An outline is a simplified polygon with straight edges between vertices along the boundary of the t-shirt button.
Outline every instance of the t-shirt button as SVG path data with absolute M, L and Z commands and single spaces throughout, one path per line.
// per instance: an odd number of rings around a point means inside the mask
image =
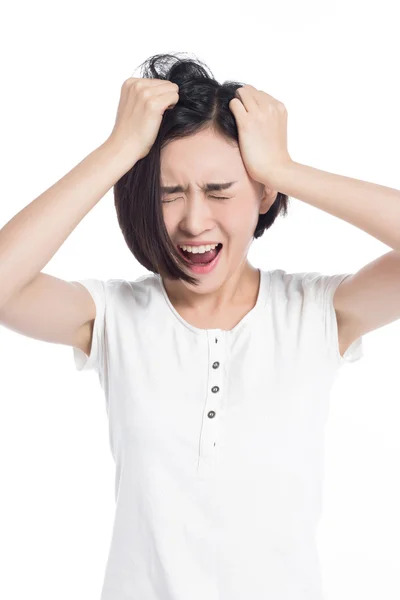
M 214 417 L 216 413 L 213 411 L 209 411 L 208 416 L 209 418 L 213 418 Z
M 220 364 L 218 361 L 215 361 L 212 366 L 214 369 L 218 368 Z
M 218 392 L 220 388 L 218 386 L 214 386 L 212 389 L 213 394 L 214 393 Z

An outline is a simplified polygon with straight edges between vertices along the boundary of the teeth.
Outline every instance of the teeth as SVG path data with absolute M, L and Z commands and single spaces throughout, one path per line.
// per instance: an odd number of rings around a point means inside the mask
M 199 253 L 203 253 L 212 249 L 216 248 L 219 244 L 212 244 L 214 245 L 196 246 L 190 246 L 180 245 L 179 247 L 186 251 L 194 253 L 194 254 Z

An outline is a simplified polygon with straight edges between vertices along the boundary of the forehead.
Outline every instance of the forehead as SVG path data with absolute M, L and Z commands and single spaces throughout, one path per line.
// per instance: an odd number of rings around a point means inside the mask
M 191 182 L 195 182 L 203 186 L 208 183 L 217 182 L 234 182 L 244 175 L 244 167 L 238 146 L 215 134 L 201 132 L 194 135 L 170 141 L 161 151 L 160 162 L 161 186 L 185 185 Z

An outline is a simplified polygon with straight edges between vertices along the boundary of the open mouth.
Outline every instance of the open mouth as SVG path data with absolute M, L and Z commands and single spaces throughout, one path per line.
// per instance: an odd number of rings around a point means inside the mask
M 215 248 L 209 251 L 202 253 L 194 253 L 188 252 L 184 250 L 179 246 L 177 246 L 179 252 L 190 265 L 195 265 L 204 266 L 214 261 L 216 257 L 222 249 L 223 245 L 224 244 L 220 243 Z

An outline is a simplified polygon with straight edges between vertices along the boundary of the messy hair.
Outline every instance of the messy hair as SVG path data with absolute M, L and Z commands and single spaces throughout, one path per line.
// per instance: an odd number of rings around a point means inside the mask
M 230 100 L 236 96 L 236 90 L 244 84 L 233 81 L 227 81 L 222 84 L 216 81 L 208 67 L 198 59 L 179 57 L 182 53 L 153 55 L 141 64 L 142 69 L 140 77 L 168 80 L 179 85 L 179 99 L 172 109 L 165 110 L 156 139 L 148 154 L 136 162 L 132 168 L 119 179 L 113 187 L 116 212 L 119 225 L 128 247 L 137 260 L 148 270 L 171 279 L 181 279 L 193 285 L 198 285 L 198 280 L 192 277 L 183 257 L 171 241 L 164 222 L 161 199 L 160 164 L 161 149 L 170 141 L 192 135 L 204 129 L 210 129 L 223 136 L 231 143 L 238 144 L 238 131 L 235 118 L 229 107 Z M 260 214 L 253 238 L 258 238 L 272 225 L 279 214 L 287 216 L 289 197 L 278 191 L 276 199 L 265 214 Z

